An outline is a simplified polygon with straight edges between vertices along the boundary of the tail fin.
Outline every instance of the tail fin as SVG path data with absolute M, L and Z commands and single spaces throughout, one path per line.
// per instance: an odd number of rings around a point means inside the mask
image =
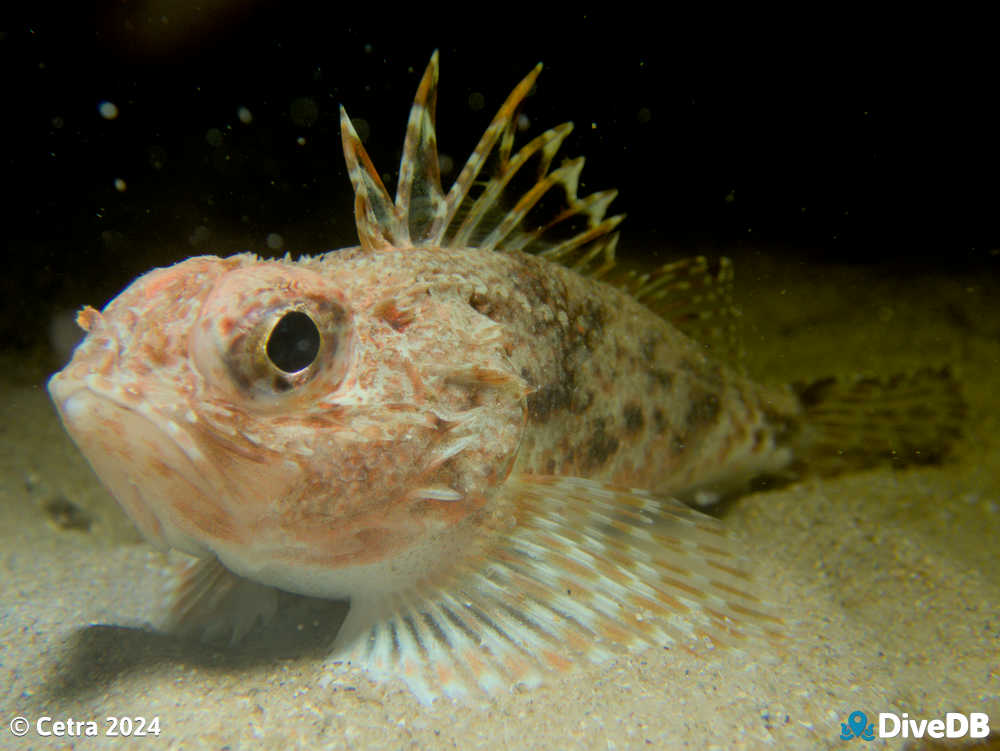
M 794 449 L 797 462 L 808 467 L 809 473 L 832 474 L 869 467 L 888 462 L 897 466 L 938 463 L 948 455 L 961 434 L 966 408 L 957 384 L 947 367 L 939 370 L 925 369 L 912 374 L 899 374 L 885 379 L 861 378 L 850 381 L 829 378 L 794 386 L 804 410 L 803 427 L 796 437 Z

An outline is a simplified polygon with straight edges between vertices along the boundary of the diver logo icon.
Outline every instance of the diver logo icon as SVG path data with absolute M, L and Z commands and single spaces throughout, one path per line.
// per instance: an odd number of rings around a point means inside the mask
M 843 740 L 849 740 L 853 738 L 860 738 L 866 741 L 873 741 L 875 736 L 874 723 L 869 724 L 866 714 L 860 710 L 856 710 L 849 715 L 847 723 L 842 723 L 842 729 L 840 737 Z

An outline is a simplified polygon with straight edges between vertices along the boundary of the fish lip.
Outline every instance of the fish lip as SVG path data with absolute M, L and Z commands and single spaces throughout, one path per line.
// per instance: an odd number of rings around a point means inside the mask
M 138 424 L 145 430 L 150 442 L 163 448 L 154 456 L 173 476 L 181 481 L 188 492 L 196 493 L 207 504 L 218 497 L 218 482 L 214 483 L 212 467 L 199 467 L 176 438 L 152 417 L 124 399 L 104 389 L 96 389 L 89 383 L 68 377 L 61 371 L 52 375 L 47 382 L 47 389 L 66 431 L 105 487 L 151 543 L 162 549 L 173 547 L 201 558 L 209 554 L 208 548 L 189 533 L 183 531 L 173 518 L 172 508 L 161 500 L 151 496 L 136 478 L 141 478 L 143 468 L 139 462 L 117 461 L 106 462 L 105 452 L 88 450 L 89 436 L 101 431 L 85 424 L 85 420 L 103 405 L 130 419 L 133 431 Z M 89 403 L 75 402 L 86 414 L 75 414 L 74 400 L 89 399 Z M 123 431 L 119 436 L 125 436 L 129 431 Z M 121 444 L 135 443 L 123 440 Z
M 67 420 L 65 405 L 72 397 L 83 391 L 95 392 L 86 383 L 67 377 L 65 368 L 51 375 L 46 384 L 46 389 L 60 417 L 65 425 Z

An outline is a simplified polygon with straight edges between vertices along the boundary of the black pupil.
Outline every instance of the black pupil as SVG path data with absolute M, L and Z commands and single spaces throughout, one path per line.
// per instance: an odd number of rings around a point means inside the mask
M 282 316 L 271 332 L 266 345 L 267 356 L 276 367 L 287 373 L 293 373 L 308 367 L 315 359 L 319 351 L 320 343 L 320 334 L 315 324 L 307 314 L 299 311 L 290 311 Z

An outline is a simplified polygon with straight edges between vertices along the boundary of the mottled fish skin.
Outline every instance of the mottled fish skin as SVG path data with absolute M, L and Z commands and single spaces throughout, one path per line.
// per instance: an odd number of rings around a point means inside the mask
M 437 300 L 451 299 L 454 309 L 470 308 L 496 325 L 512 393 L 526 393 L 514 420 L 525 422 L 513 471 L 593 478 L 667 495 L 686 494 L 705 486 L 739 487 L 754 476 L 783 469 L 791 459 L 789 448 L 780 441 L 801 414 L 800 402 L 789 387 L 762 387 L 707 357 L 703 348 L 620 290 L 541 259 L 515 251 L 496 253 L 475 249 L 444 255 L 436 249 L 412 248 L 404 256 L 339 255 L 337 264 L 359 264 L 350 274 L 380 278 L 396 273 L 425 281 Z M 450 378 L 474 402 L 477 393 L 491 387 L 465 364 L 466 378 L 459 372 Z M 410 299 L 397 299 L 392 309 L 408 309 Z
M 541 70 L 536 67 L 508 97 L 446 195 L 440 184 L 434 120 L 437 80 L 436 52 L 420 84 L 409 121 L 395 200 L 391 199 L 343 110 L 343 147 L 354 191 L 360 246 L 296 260 L 202 256 L 144 274 L 99 312 L 86 307 L 77 318 L 88 335 L 48 387 L 67 431 L 149 541 L 199 558 L 181 577 L 167 629 L 236 640 L 277 608 L 276 590 L 351 601 L 350 613 L 338 636 L 334 664 L 357 663 L 378 679 L 401 679 L 423 702 L 538 683 L 545 671 L 566 669 L 580 656 L 603 660 L 620 647 L 730 643 L 751 635 L 778 638 L 782 628 L 753 590 L 750 561 L 736 550 L 716 521 L 671 498 L 703 500 L 744 489 L 752 477 L 797 469 L 820 450 L 861 456 L 870 442 L 884 458 L 901 448 L 939 457 L 956 436 L 962 405 L 945 371 L 889 382 L 895 407 L 866 412 L 879 384 L 762 387 L 721 363 L 664 317 L 691 284 L 672 284 L 673 264 L 646 276 L 620 274 L 613 263 L 619 216 L 605 217 L 615 191 L 576 196 L 582 158 L 552 165 L 570 124 L 553 127 L 515 152 L 516 112 Z M 523 168 L 537 177 L 525 194 L 509 195 L 508 187 Z M 936 405 L 940 427 L 925 420 L 927 403 Z M 710 287 L 703 263 L 688 268 Z M 537 215 L 554 195 L 555 213 Z

